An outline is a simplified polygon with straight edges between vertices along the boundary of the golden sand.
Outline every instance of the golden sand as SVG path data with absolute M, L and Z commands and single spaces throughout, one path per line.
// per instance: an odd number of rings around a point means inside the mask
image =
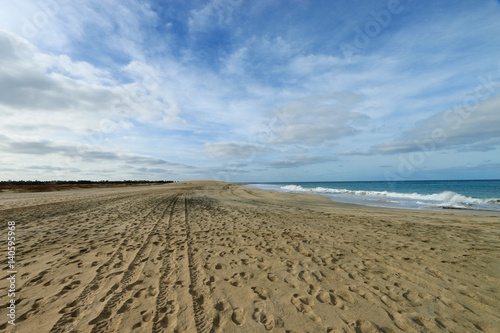
M 498 215 L 382 209 L 339 204 L 318 196 L 263 192 L 234 185 L 209 182 L 192 182 L 155 186 L 107 189 L 85 189 L 46 193 L 0 193 L 0 216 L 3 232 L 7 236 L 7 220 L 16 221 L 16 332 L 374 332 L 499 332 L 500 220 Z M 14 327 L 8 324 L 7 270 L 3 269 L 0 284 L 0 331 L 14 332 Z M 6 237 L 2 237 L 2 251 L 6 254 Z

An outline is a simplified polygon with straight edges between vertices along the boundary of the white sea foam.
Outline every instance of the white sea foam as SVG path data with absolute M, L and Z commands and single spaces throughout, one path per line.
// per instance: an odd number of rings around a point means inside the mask
M 500 198 L 475 198 L 451 191 L 445 191 L 431 194 L 411 193 L 385 191 L 353 190 L 342 188 L 329 188 L 321 187 L 309 188 L 298 185 L 255 184 L 249 186 L 264 190 L 273 191 L 301 193 L 310 193 L 323 195 L 335 201 L 365 205 L 401 208 L 424 209 L 457 209 L 476 210 L 495 211 L 500 212 Z
M 471 205 L 496 203 L 500 199 L 492 198 L 474 198 L 466 196 L 450 191 L 446 191 L 438 193 L 432 194 L 404 193 L 384 191 L 370 191 L 341 189 L 336 189 L 320 187 L 312 188 L 305 188 L 299 185 L 287 185 L 281 187 L 282 190 L 296 192 L 307 192 L 331 194 L 337 194 L 359 196 L 370 196 L 379 197 L 398 198 L 414 200 L 418 203 L 425 203 L 425 201 L 431 201 L 453 203 Z

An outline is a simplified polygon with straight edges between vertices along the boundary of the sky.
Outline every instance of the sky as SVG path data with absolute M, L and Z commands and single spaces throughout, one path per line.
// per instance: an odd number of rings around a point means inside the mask
M 170 180 L 205 179 L 241 182 L 469 179 L 500 179 L 500 2 L 491 0 L 436 1 L 302 0 L 214 0 L 208 1 L 56 0 L 0 2 L 0 180 L 121 180 L 125 179 Z

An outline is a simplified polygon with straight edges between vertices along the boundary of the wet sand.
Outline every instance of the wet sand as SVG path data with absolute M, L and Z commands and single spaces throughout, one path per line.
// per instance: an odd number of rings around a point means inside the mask
M 210 182 L 191 182 L 165 185 L 107 189 L 83 189 L 43 193 L 0 193 L 0 218 L 5 237 L 9 220 L 16 221 L 16 332 L 399 332 L 499 332 L 500 220 L 499 215 L 462 213 L 453 211 L 433 212 L 388 209 L 339 204 L 318 196 L 263 192 L 235 185 Z M 14 333 L 14 327 L 8 324 L 7 270 L 3 268 L 0 282 L 0 330 Z M 2 267 L 6 267 L 6 236 L 3 247 Z

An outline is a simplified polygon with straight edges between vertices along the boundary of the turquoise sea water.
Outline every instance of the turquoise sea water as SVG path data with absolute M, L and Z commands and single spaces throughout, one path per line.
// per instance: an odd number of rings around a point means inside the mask
M 335 201 L 362 205 L 417 209 L 456 209 L 500 212 L 500 180 L 459 180 L 457 181 L 390 181 L 336 182 L 304 182 L 251 184 L 247 186 L 265 190 L 274 191 L 304 193 L 313 193 L 325 196 Z

